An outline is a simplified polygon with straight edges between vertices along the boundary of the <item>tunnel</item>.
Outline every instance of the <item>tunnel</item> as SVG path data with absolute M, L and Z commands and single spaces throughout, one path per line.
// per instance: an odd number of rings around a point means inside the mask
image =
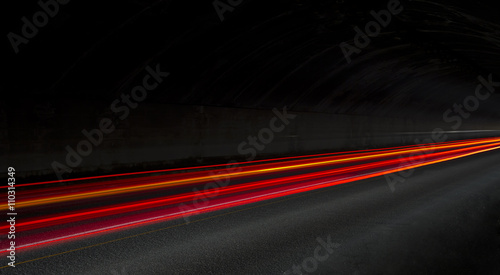
M 272 274 L 473 273 L 496 274 L 500 269 L 500 176 L 498 172 L 500 80 L 500 20 L 495 1 L 353 0 L 221 0 L 199 1 L 155 0 L 93 1 L 42 0 L 28 3 L 8 3 L 4 11 L 4 66 L 0 107 L 0 151 L 6 204 L 4 211 L 6 218 L 16 217 L 17 233 L 4 221 L 2 237 L 3 271 L 24 274 L 101 274 Z

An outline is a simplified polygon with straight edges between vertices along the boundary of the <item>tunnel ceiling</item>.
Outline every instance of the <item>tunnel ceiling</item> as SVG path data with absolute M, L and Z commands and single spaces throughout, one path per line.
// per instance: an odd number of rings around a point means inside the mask
M 494 1 L 401 1 L 403 11 L 392 18 L 360 53 L 351 55 L 352 63 L 347 62 L 339 45 L 344 41 L 354 46 L 355 26 L 362 28 L 375 18 L 369 12 L 387 9 L 387 1 L 351 1 L 347 0 L 321 1 L 260 1 L 244 0 L 230 12 L 225 12 L 221 21 L 211 1 L 162 1 L 125 0 L 121 1 L 74 1 L 60 7 L 59 13 L 15 54 L 8 40 L 4 38 L 6 49 L 4 81 L 0 84 L 8 99 L 42 101 L 88 100 L 101 102 L 104 107 L 121 93 L 129 90 L 141 79 L 145 66 L 158 63 L 171 74 L 160 90 L 151 95 L 151 103 L 202 105 L 247 108 L 268 108 L 286 106 L 296 111 L 321 112 L 356 115 L 397 116 L 410 116 L 440 113 L 474 92 L 479 74 L 499 79 L 500 44 L 499 11 Z M 40 8 L 34 4 L 31 11 L 24 5 L 3 10 L 8 14 L 5 32 L 20 32 L 23 16 L 29 17 Z M 494 95 L 482 105 L 479 113 L 486 117 L 498 117 L 498 96 Z

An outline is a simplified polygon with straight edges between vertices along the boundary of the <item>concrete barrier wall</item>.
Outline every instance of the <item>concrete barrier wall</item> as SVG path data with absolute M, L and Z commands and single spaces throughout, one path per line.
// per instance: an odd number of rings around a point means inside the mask
M 92 146 L 91 153 L 86 156 L 81 156 L 81 162 L 73 167 L 65 160 L 68 154 L 67 145 L 77 152 L 77 145 L 83 140 L 89 140 L 80 131 L 99 127 L 99 122 L 106 114 L 79 109 L 66 109 L 64 117 L 56 117 L 52 123 L 34 129 L 21 127 L 18 121 L 7 125 L 19 125 L 4 128 L 0 136 L 2 140 L 2 167 L 13 166 L 18 170 L 18 177 L 29 177 L 56 178 L 53 166 L 55 161 L 71 170 L 61 173 L 63 179 L 82 175 L 108 173 L 120 171 L 198 165 L 212 163 L 224 163 L 231 159 L 246 160 L 283 156 L 415 144 L 416 137 L 422 140 L 430 137 L 433 129 L 439 127 L 446 131 L 451 131 L 450 126 L 443 122 L 439 115 L 419 119 L 355 116 L 315 113 L 288 112 L 296 117 L 290 120 L 286 126 L 273 109 L 246 109 L 194 106 L 165 105 L 145 103 L 136 109 L 124 120 L 116 124 L 116 129 L 109 134 L 103 134 L 102 142 L 96 146 Z M 499 126 L 485 122 L 479 123 L 471 119 L 466 121 L 455 133 L 447 133 L 449 140 L 499 135 L 499 132 L 466 132 L 472 130 L 500 130 Z M 265 142 L 258 141 L 260 149 L 250 145 L 248 138 L 252 136 L 258 137 L 260 131 Z

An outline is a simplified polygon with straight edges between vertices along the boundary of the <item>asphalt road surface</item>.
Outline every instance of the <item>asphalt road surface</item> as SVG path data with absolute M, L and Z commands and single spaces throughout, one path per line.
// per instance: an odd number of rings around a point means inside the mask
M 192 216 L 189 223 L 181 219 L 147 225 L 86 238 L 18 251 L 16 267 L 0 268 L 1 274 L 386 274 L 429 274 L 443 273 L 466 274 L 500 274 L 500 151 L 493 151 L 438 164 L 417 168 L 414 174 L 397 184 L 393 193 L 384 176 L 224 210 Z

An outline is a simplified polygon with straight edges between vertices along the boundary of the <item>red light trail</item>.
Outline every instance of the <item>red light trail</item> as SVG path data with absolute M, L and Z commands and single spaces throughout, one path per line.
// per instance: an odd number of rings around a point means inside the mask
M 478 139 L 422 145 L 404 146 L 399 147 L 291 157 L 238 163 L 234 170 L 223 169 L 224 165 L 216 165 L 101 176 L 76 179 L 80 183 L 72 186 L 51 186 L 52 182 L 47 182 L 24 184 L 17 187 L 38 186 L 46 186 L 41 189 L 19 191 L 17 207 L 26 218 L 20 219 L 15 226 L 18 232 L 17 249 L 32 247 L 149 223 L 168 220 L 262 201 L 296 194 L 383 175 L 409 169 L 456 159 L 500 148 L 500 138 L 484 138 Z M 232 184 L 204 190 L 204 192 L 194 191 L 194 187 L 206 186 L 214 180 L 213 173 L 221 177 L 231 178 Z M 149 176 L 145 175 L 158 172 L 166 173 L 162 175 Z M 47 214 L 38 214 L 39 207 L 43 207 L 42 213 L 48 209 Z M 0 252 L 5 253 L 8 249 L 3 243 Z M 201 195 L 205 197 L 203 205 L 199 206 Z M 1 225 L 0 230 L 8 230 L 8 225 Z M 85 183 L 86 180 L 97 180 L 102 182 Z

